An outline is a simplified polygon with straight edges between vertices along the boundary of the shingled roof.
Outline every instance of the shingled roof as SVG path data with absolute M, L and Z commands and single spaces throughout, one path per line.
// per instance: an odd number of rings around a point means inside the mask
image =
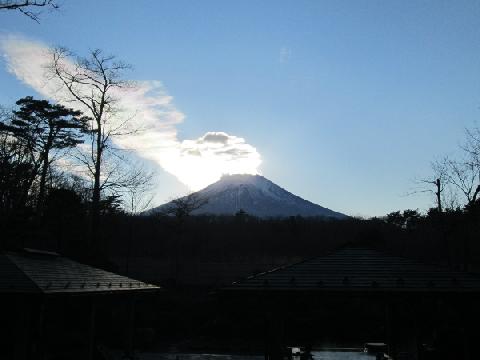
M 80 263 L 54 253 L 27 249 L 22 252 L 9 252 L 0 254 L 0 293 L 22 293 L 55 294 L 68 293 L 72 294 L 89 293 L 106 293 L 132 291 L 147 291 L 158 290 L 159 287 Z
M 444 267 L 420 263 L 403 257 L 393 256 L 372 249 L 350 247 L 338 250 L 327 255 L 315 258 L 255 275 L 224 288 L 227 291 L 242 291 L 246 290 L 275 291 L 283 290 L 292 291 L 296 290 L 311 291 L 362 291 L 377 292 L 394 291 L 398 292 L 415 291 L 468 292 L 480 292 L 480 277 L 467 273 L 450 270 Z

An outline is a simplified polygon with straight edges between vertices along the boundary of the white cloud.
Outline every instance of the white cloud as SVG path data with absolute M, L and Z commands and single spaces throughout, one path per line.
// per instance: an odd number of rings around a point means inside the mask
M 117 146 L 132 149 L 140 156 L 155 162 L 193 190 L 197 190 L 217 180 L 224 174 L 245 173 L 256 174 L 261 161 L 260 154 L 242 138 L 222 132 L 208 132 L 197 140 L 178 140 L 176 126 L 185 120 L 185 115 L 174 106 L 172 97 L 168 94 L 160 81 L 142 81 L 136 83 L 136 87 L 119 90 L 115 93 L 122 111 L 118 121 L 133 116 L 134 123 L 144 130 L 136 134 L 119 137 L 114 140 Z M 51 58 L 49 47 L 41 43 L 17 36 L 8 35 L 0 38 L 0 50 L 3 55 L 8 71 L 41 95 L 70 107 L 75 104 L 68 102 L 69 95 L 59 82 L 46 76 L 46 67 Z
M 261 162 L 260 155 L 254 147 L 246 143 L 243 138 L 238 137 L 221 132 L 209 132 L 195 140 L 185 140 L 181 142 L 179 146 L 172 148 L 166 157 L 160 160 L 165 169 L 170 172 L 176 171 L 176 175 L 183 183 L 188 183 L 194 188 L 201 188 L 217 180 L 224 174 L 253 173 L 257 173 L 257 169 Z M 179 163 L 183 165 L 178 166 Z

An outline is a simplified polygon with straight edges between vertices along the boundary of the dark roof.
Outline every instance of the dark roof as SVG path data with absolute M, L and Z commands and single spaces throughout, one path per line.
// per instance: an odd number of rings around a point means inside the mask
M 106 293 L 132 291 L 150 291 L 159 289 L 159 287 L 136 280 L 80 263 L 54 253 L 25 249 L 25 252 L 9 252 L 0 254 L 0 293 L 41 293 L 46 294 L 75 293 Z
M 251 290 L 274 291 L 278 290 L 333 291 L 371 291 L 375 292 L 396 291 L 437 291 L 458 292 L 471 291 L 480 292 L 480 278 L 471 274 L 447 269 L 439 266 L 423 264 L 403 257 L 393 256 L 377 251 L 369 249 L 351 247 L 338 250 L 327 255 L 315 258 L 298 263 L 255 275 L 224 288 L 224 290 Z

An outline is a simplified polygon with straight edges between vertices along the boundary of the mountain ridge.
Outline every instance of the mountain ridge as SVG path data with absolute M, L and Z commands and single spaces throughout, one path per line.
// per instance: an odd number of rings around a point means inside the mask
M 201 215 L 205 214 L 218 215 L 233 215 L 243 209 L 247 214 L 263 218 L 296 216 L 313 217 L 322 217 L 338 219 L 344 219 L 348 216 L 311 202 L 289 192 L 261 175 L 236 174 L 234 175 L 224 175 L 220 180 L 192 194 L 200 202 L 206 202 L 202 207 L 192 211 L 192 215 Z M 148 214 L 160 213 L 172 208 L 173 204 L 170 202 L 149 210 Z

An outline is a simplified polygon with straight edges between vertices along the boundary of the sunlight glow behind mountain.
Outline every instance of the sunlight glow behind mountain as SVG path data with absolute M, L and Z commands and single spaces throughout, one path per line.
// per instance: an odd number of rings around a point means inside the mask
M 161 82 L 154 80 L 135 82 L 135 86 L 118 89 L 112 89 L 113 95 L 118 101 L 120 111 L 105 125 L 114 128 L 128 119 L 132 119 L 131 128 L 142 130 L 113 138 L 114 145 L 125 150 L 130 150 L 139 157 L 150 160 L 174 176 L 192 190 L 198 190 L 220 179 L 223 174 L 257 174 L 261 158 L 255 147 L 247 143 L 243 138 L 220 131 L 209 131 L 196 139 L 179 140 L 177 136 L 177 126 L 184 121 L 185 115 L 173 105 L 173 97 L 168 94 Z M 86 109 L 79 105 L 56 78 L 47 78 L 46 69 L 52 58 L 51 49 L 42 43 L 18 36 L 9 35 L 0 37 L 0 49 L 9 72 L 41 95 L 62 104 L 85 112 Z M 65 66 L 74 67 L 72 60 L 67 60 Z M 81 89 L 88 93 L 90 89 Z

